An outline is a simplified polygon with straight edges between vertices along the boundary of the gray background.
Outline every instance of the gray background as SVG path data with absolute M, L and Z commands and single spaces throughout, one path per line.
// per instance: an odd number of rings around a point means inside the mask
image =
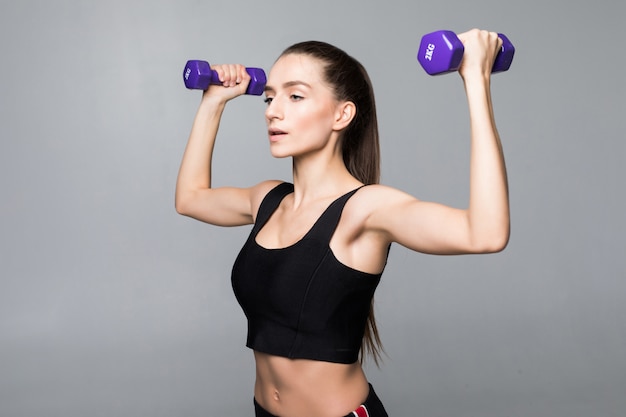
M 0 416 L 40 416 L 250 416 L 254 373 L 251 353 L 244 347 L 245 321 L 230 289 L 230 267 L 249 228 L 219 229 L 179 216 L 173 209 L 173 191 L 178 167 L 200 95 L 182 87 L 182 68 L 187 59 L 242 63 L 268 69 L 283 48 L 299 40 L 318 39 L 335 43 L 359 59 L 369 70 L 377 93 L 383 157 L 383 182 L 428 200 L 464 207 L 467 199 L 468 117 L 459 76 L 427 77 L 414 57 L 421 34 L 443 28 L 462 31 L 476 26 L 506 33 L 518 49 L 511 70 L 492 79 L 497 120 L 508 162 L 512 210 L 512 238 L 506 251 L 492 256 L 429 257 L 394 246 L 375 304 L 388 357 L 380 370 L 370 364 L 367 372 L 392 416 L 575 417 L 626 415 L 626 199 L 623 182 L 626 159 L 623 27 L 626 6 L 618 0 L 560 2 L 555 0 L 495 1 L 264 1 L 217 2 L 186 0 L 63 1 L 3 0 L 0 6 Z M 228 107 L 216 149 L 215 184 L 249 185 L 265 178 L 290 179 L 290 161 L 273 160 L 267 150 L 262 98 L 242 96 Z

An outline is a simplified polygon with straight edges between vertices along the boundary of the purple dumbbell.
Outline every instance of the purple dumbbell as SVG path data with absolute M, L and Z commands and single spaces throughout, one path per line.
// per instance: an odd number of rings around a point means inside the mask
M 186 64 L 185 68 L 183 72 L 183 77 L 185 85 L 188 89 L 194 89 L 207 90 L 210 84 L 217 85 L 221 84 L 217 72 L 211 69 L 209 63 L 205 61 L 195 60 L 189 60 Z M 267 81 L 265 71 L 260 68 L 246 68 L 247 73 L 250 75 L 251 79 L 245 94 L 252 95 L 262 95 Z
M 464 51 L 464 47 L 462 43 L 454 32 L 447 30 L 440 30 L 424 35 L 421 40 L 417 58 L 421 65 L 429 75 L 437 75 L 459 70 Z M 502 40 L 502 48 L 496 57 L 492 69 L 492 73 L 500 72 L 508 70 L 512 62 L 515 50 L 514 46 L 505 35 L 499 33 L 498 35 Z

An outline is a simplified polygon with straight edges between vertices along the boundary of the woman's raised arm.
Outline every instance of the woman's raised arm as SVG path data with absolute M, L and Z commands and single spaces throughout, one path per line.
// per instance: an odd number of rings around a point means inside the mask
M 197 111 L 180 167 L 175 191 L 175 208 L 178 213 L 211 224 L 225 226 L 234 226 L 252 223 L 254 202 L 270 187 L 266 182 L 251 188 L 241 188 L 229 187 L 211 188 L 211 164 L 214 146 L 222 114 L 228 101 L 245 93 L 250 78 L 243 65 L 223 65 L 213 67 L 218 73 L 223 84 L 219 86 L 211 86 L 203 93 L 202 100 Z
M 501 47 L 501 41 L 496 33 L 476 30 L 472 30 L 458 36 L 465 45 L 463 61 L 459 71 L 464 83 L 469 107 L 471 147 L 470 164 L 470 194 L 468 208 L 458 209 L 434 203 L 423 202 L 395 190 L 381 189 L 385 195 L 378 199 L 384 202 L 373 212 L 369 220 L 370 227 L 386 235 L 389 241 L 395 241 L 407 247 L 421 252 L 441 254 L 478 253 L 496 252 L 505 248 L 508 242 L 510 226 L 507 176 L 502 148 L 494 117 L 490 91 L 490 75 L 495 56 Z

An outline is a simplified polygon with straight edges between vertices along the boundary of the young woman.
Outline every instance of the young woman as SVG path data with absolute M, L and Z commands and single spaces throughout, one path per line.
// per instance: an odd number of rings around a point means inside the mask
M 433 254 L 487 253 L 503 250 L 509 239 L 509 215 L 507 183 L 502 150 L 493 115 L 490 91 L 490 70 L 501 43 L 496 33 L 472 30 L 458 36 L 466 47 L 460 71 L 469 104 L 471 148 L 470 197 L 466 210 L 419 200 L 401 191 L 379 184 L 379 150 L 376 112 L 372 86 L 364 67 L 344 52 L 323 42 L 303 42 L 287 48 L 271 68 L 265 92 L 269 147 L 274 158 L 292 157 L 293 183 L 269 180 L 247 188 L 211 187 L 211 160 L 220 118 L 228 101 L 244 93 L 250 79 L 242 65 L 215 65 L 223 85 L 210 87 L 204 92 L 182 161 L 176 189 L 176 208 L 179 213 L 217 226 L 255 225 L 236 261 L 232 275 L 234 292 L 248 319 L 248 347 L 253 349 L 256 362 L 254 401 L 256 416 L 303 417 L 388 416 L 365 375 L 358 357 L 364 348 L 377 355 L 378 339 L 370 303 L 384 268 L 391 243 L 395 242 L 416 251 Z

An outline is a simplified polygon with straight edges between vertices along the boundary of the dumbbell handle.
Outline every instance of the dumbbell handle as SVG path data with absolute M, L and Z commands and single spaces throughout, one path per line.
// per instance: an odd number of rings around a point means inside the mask
M 183 73 L 183 78 L 185 85 L 188 89 L 197 89 L 204 90 L 208 89 L 209 85 L 221 85 L 217 71 L 211 69 L 209 63 L 205 61 L 195 60 L 189 60 L 186 64 Z M 260 68 L 246 68 L 246 72 L 250 75 L 251 79 L 245 93 L 249 95 L 262 95 L 267 81 L 265 71 Z
M 464 51 L 464 47 L 462 43 L 454 32 L 447 30 L 441 30 L 427 34 L 422 37 L 418 54 L 418 60 L 429 75 L 436 75 L 446 73 L 458 70 L 460 66 Z M 498 35 L 502 40 L 502 47 L 496 56 L 492 69 L 492 73 L 502 72 L 508 70 L 512 62 L 515 50 L 514 46 L 504 34 L 500 33 Z

